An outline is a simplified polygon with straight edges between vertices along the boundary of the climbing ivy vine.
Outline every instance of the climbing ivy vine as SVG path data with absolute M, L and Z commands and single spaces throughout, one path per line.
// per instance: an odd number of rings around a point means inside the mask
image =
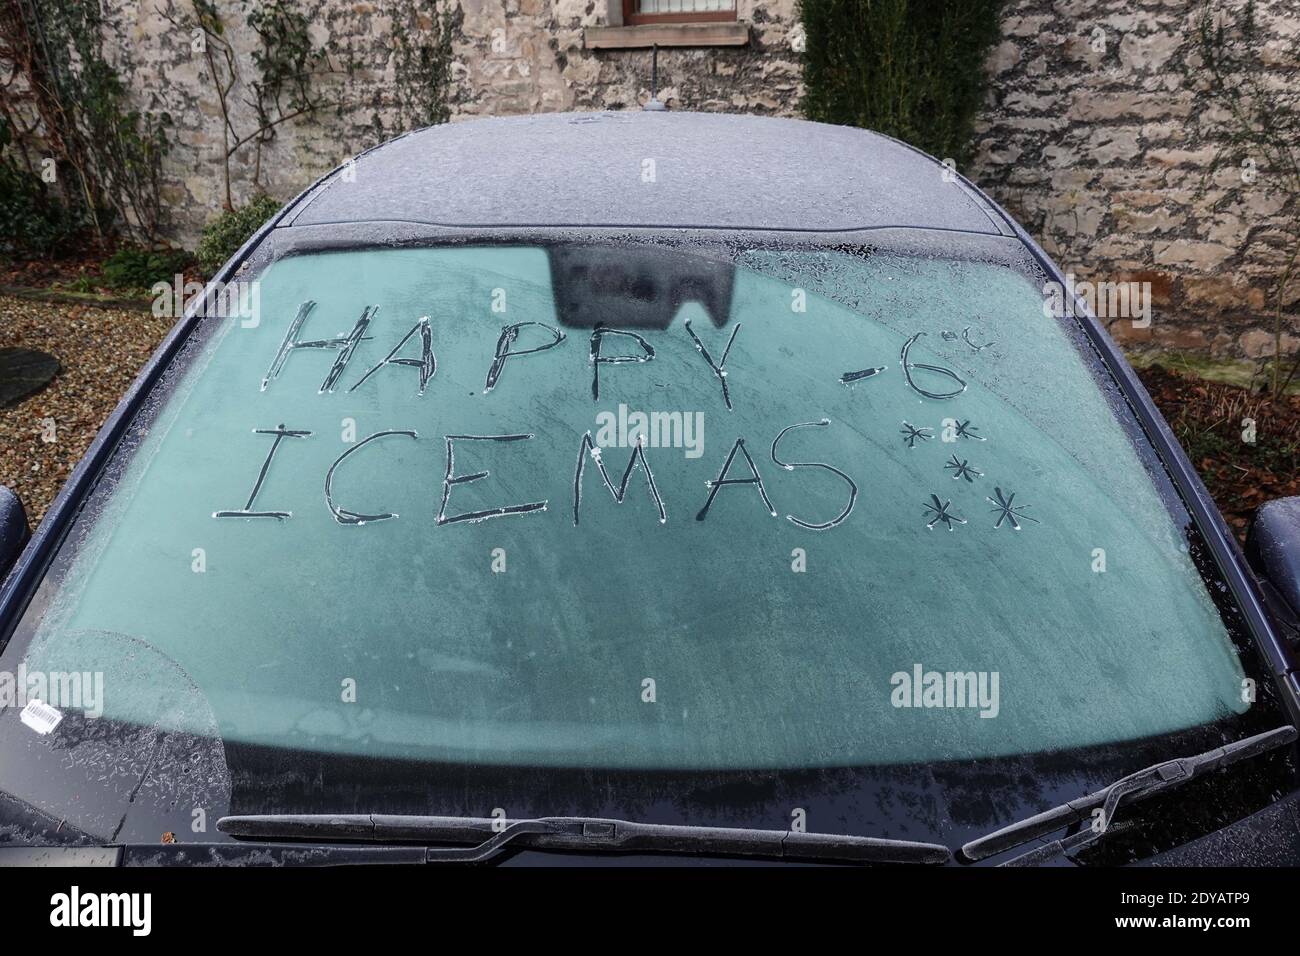
M 0 114 L 4 118 L 11 150 L 24 158 L 7 160 L 9 172 L 31 164 L 32 155 L 54 160 L 52 179 L 63 200 L 58 204 L 79 221 L 84 219 L 101 239 L 113 232 L 141 242 L 153 242 L 159 234 L 164 212 L 159 193 L 161 160 L 169 148 L 170 115 L 132 109 L 127 89 L 116 68 L 104 55 L 104 16 L 98 0 L 0 0 L 0 57 L 11 70 L 0 88 Z
M 962 167 L 972 156 L 974 123 L 986 91 L 985 59 L 998 37 L 1002 0 L 801 0 L 800 13 L 805 30 L 804 75 L 806 91 L 802 106 L 806 116 L 812 120 L 869 128 L 901 139 L 939 158 L 952 158 Z
M 449 93 L 453 58 L 453 40 L 463 21 L 463 13 L 458 4 L 436 0 L 414 0 L 405 10 L 405 16 L 395 16 L 393 26 L 395 46 L 393 99 L 397 114 L 397 127 L 389 132 L 396 134 L 411 129 L 447 122 L 450 117 Z M 382 137 L 382 124 L 376 116 L 376 124 Z
M 1286 327 L 1294 321 L 1296 301 L 1288 294 L 1300 270 L 1300 85 L 1284 81 L 1281 71 L 1268 63 L 1264 46 L 1266 37 L 1259 27 L 1254 0 L 1230 6 L 1217 0 L 1203 0 L 1193 19 L 1194 32 L 1183 54 L 1184 82 L 1203 102 L 1216 108 L 1203 111 L 1205 134 L 1217 146 L 1201 187 L 1226 167 L 1237 167 L 1242 185 L 1280 194 L 1290 215 L 1282 221 L 1282 262 L 1273 291 L 1273 355 L 1267 358 L 1269 390 L 1279 398 L 1300 372 L 1300 350 L 1290 358 L 1284 355 L 1283 343 Z M 1300 36 L 1293 38 L 1288 51 L 1292 63 L 1300 62 Z M 1286 314 L 1289 300 L 1292 314 L 1290 323 Z

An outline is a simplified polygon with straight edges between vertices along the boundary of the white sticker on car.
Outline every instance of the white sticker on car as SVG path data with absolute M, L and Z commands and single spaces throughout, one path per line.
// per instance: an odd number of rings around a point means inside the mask
M 63 719 L 63 714 L 57 709 L 38 700 L 32 699 L 26 704 L 19 715 L 22 723 L 43 735 L 51 733 Z

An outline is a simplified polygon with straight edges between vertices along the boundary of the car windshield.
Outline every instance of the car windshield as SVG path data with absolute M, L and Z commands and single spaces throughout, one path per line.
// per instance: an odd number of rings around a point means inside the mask
M 1041 753 L 1176 732 L 1245 711 L 1242 665 L 1127 412 L 1067 323 L 1045 316 L 1042 278 L 1004 263 L 847 248 L 748 248 L 709 252 L 663 244 L 521 243 L 320 251 L 278 258 L 256 276 L 254 316 L 205 320 L 85 511 L 3 655 L 4 670 L 103 672 L 103 715 L 277 748 L 476 764 L 659 769 L 817 768 Z M 157 688 L 165 670 L 203 707 L 179 707 Z

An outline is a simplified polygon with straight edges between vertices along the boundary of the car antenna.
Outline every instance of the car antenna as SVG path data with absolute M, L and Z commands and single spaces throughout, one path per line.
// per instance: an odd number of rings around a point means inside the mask
M 667 111 L 666 105 L 657 99 L 657 43 L 652 45 L 652 66 L 651 89 L 651 97 L 643 107 L 644 111 Z

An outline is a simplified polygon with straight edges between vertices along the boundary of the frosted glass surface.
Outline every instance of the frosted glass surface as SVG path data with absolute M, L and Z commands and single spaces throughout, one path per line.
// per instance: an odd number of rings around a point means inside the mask
M 1185 545 L 1103 395 L 1026 277 L 991 265 L 824 253 L 749 253 L 737 267 L 729 321 L 719 329 L 698 304 L 684 304 L 667 329 L 635 330 L 655 351 L 652 361 L 601 364 L 599 400 L 592 400 L 591 329 L 569 327 L 557 347 L 508 359 L 493 390 L 483 388 L 503 326 L 527 321 L 558 327 L 545 250 L 497 247 L 340 252 L 282 259 L 262 277 L 260 325 L 223 324 L 171 393 L 111 497 L 93 516 L 71 572 L 48 603 L 29 654 L 32 664 L 75 667 L 89 634 L 116 633 L 154 646 L 205 694 L 225 738 L 298 748 L 484 762 L 624 767 L 784 767 L 890 763 L 1054 750 L 1172 731 L 1240 712 L 1241 668 Z M 644 447 L 668 520 L 661 522 L 642 467 L 633 470 L 619 505 L 588 454 L 576 526 L 573 485 L 583 438 L 618 410 L 702 414 L 701 448 Z M 922 670 L 998 673 L 998 709 L 895 707 L 892 676 Z M 299 338 L 324 340 L 349 331 L 368 306 L 379 308 L 332 394 L 318 391 L 339 351 L 296 349 L 263 391 L 262 382 L 301 303 L 316 301 Z M 545 510 L 439 525 L 449 435 L 532 435 L 513 442 L 455 441 L 454 475 L 491 474 L 450 487 L 447 516 L 545 501 Z M 437 370 L 421 396 L 417 367 L 388 364 L 350 391 L 427 314 Z M 148 681 L 120 679 L 104 690 L 108 716 L 158 720 Z M 254 505 L 291 518 L 213 518 L 214 511 L 243 508 L 274 438 L 252 431 L 283 426 L 312 435 L 282 440 Z M 754 484 L 724 484 L 697 520 L 738 437 L 754 461 L 775 517 Z M 325 505 L 325 477 L 338 456 L 377 431 L 411 431 L 371 440 L 336 468 L 332 496 L 345 511 L 398 517 L 343 525 Z M 826 531 L 799 526 L 834 521 L 849 503 L 849 483 L 828 469 L 776 465 L 771 443 L 790 425 L 780 443 L 780 461 L 831 464 L 857 485 L 851 514 Z M 920 332 L 909 353 L 913 384 L 936 394 L 956 389 L 956 379 L 918 366 L 947 367 L 967 385 L 952 399 L 927 398 L 906 382 L 899 353 Z M 717 363 L 737 322 L 741 325 L 724 366 L 732 410 L 685 321 Z M 606 447 L 601 456 L 617 489 L 632 448 Z M 603 357 L 646 354 L 629 336 L 605 335 Z M 514 350 L 544 346 L 552 336 L 538 326 L 521 328 Z M 875 366 L 884 369 L 846 386 L 841 375 Z M 752 477 L 740 452 L 727 478 Z M 933 522 L 932 494 L 954 520 Z M 906 441 L 904 421 L 931 437 Z M 419 357 L 418 333 L 399 355 Z M 1000 512 L 995 488 L 1018 510 Z

